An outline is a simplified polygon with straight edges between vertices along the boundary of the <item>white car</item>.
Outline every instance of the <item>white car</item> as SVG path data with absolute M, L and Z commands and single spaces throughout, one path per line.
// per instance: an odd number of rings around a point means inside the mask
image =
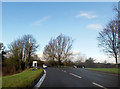
M 77 68 L 77 66 L 75 65 L 73 65 L 73 68 Z
M 43 68 L 46 69 L 47 67 L 47 65 L 43 64 Z

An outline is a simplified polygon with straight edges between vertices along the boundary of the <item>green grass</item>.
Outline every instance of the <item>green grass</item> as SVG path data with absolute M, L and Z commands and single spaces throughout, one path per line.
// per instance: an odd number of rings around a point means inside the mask
M 120 72 L 120 69 L 116 68 L 88 68 L 88 70 L 97 71 L 103 72 L 116 74 L 120 74 L 119 70 Z
M 12 75 L 7 76 L 3 76 L 2 79 L 2 87 L 30 87 L 33 82 L 43 73 L 43 70 L 41 69 L 39 69 L 32 71 L 32 69 L 27 69 L 29 70 L 26 70 L 20 73 Z

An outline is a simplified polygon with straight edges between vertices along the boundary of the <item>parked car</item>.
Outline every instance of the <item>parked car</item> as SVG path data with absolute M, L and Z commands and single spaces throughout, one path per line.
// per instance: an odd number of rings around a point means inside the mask
M 75 65 L 73 65 L 73 68 L 77 68 L 77 66 Z
M 76 68 L 85 68 L 85 66 L 80 64 L 76 66 L 78 67 Z
M 46 69 L 47 69 L 47 65 L 43 64 L 43 68 Z

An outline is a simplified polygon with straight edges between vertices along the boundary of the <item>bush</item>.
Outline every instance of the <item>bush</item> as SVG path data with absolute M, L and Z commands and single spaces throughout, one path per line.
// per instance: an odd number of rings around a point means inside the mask
M 18 60 L 12 57 L 9 58 L 5 58 L 4 61 L 3 63 L 2 61 L 2 75 L 9 75 L 17 73 L 23 71 L 25 68 L 25 63 L 23 62 L 20 63 L 17 61 Z M 20 67 L 21 67 L 21 68 L 20 69 Z
M 38 61 L 38 66 L 42 66 L 43 65 L 43 61 L 39 60 Z
M 2 66 L 2 75 L 7 75 L 16 73 L 18 67 L 17 64 L 16 60 L 10 57 L 11 58 L 5 58 L 5 59 Z

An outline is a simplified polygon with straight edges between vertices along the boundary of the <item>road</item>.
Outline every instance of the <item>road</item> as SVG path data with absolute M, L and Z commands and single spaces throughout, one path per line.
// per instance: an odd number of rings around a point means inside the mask
M 40 87 L 40 88 L 45 87 L 66 87 L 81 88 L 79 89 L 84 88 L 82 89 L 87 88 L 94 89 L 92 88 L 103 89 L 120 89 L 120 88 L 117 87 L 120 85 L 119 82 L 119 76 L 115 75 L 108 74 L 104 73 L 89 71 L 87 69 L 75 68 L 47 68 L 46 71 L 46 73 L 47 71 L 46 76 Z

